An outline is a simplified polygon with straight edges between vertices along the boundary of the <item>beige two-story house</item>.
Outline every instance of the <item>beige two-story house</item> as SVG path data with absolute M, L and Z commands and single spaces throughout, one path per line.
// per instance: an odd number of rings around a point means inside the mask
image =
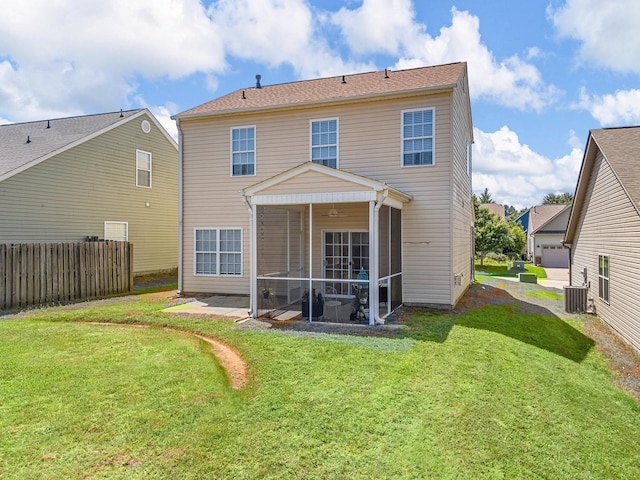
M 112 240 L 127 241 L 133 244 L 133 273 L 137 275 L 175 269 L 178 263 L 178 145 L 147 108 L 11 124 L 0 126 L 0 244 L 55 243 Z
M 248 306 L 253 317 L 299 311 L 302 317 L 327 321 L 382 322 L 400 305 L 427 306 L 452 309 L 472 282 L 473 205 L 471 199 L 471 147 L 473 140 L 466 62 L 397 71 L 388 70 L 272 85 L 260 85 L 241 89 L 175 116 L 180 131 L 181 207 L 180 291 L 187 293 L 206 292 L 233 295 L 249 295 Z

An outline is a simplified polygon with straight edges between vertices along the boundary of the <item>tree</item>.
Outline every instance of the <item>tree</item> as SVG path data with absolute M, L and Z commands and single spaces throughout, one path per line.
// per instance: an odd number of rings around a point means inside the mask
M 484 208 L 479 208 L 476 213 L 475 226 L 475 246 L 476 254 L 479 254 L 481 267 L 483 266 L 484 258 L 490 252 L 501 252 L 504 248 L 509 246 L 510 238 L 510 228 L 506 221 Z
M 500 252 L 515 256 L 519 256 L 524 248 L 526 241 L 526 237 L 519 223 L 516 223 L 514 219 L 506 221 L 497 215 L 492 213 L 487 208 L 478 208 L 478 204 L 474 201 L 475 213 L 475 244 L 476 254 L 480 256 L 480 265 L 484 266 L 484 259 L 489 252 Z
M 516 209 L 516 207 L 506 204 L 504 205 L 505 209 L 505 215 L 507 220 L 514 220 L 527 211 L 528 209 L 527 207 L 520 209 Z
M 520 224 L 515 222 L 515 219 L 513 219 L 508 222 L 509 232 L 508 241 L 503 250 L 505 253 L 509 253 L 515 256 L 519 256 L 522 252 L 525 246 L 526 242 L 526 236 Z
M 492 203 L 494 202 L 492 197 L 488 190 L 488 188 L 485 188 L 483 192 L 478 199 L 479 203 Z
M 573 203 L 573 194 L 569 193 L 556 194 L 550 193 L 543 198 L 542 205 L 556 205 L 558 204 L 563 205 L 567 205 Z

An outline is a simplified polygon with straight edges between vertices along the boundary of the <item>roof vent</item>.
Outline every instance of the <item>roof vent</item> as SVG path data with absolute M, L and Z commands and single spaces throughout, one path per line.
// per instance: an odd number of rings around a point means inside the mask
M 246 99 L 245 91 L 243 90 L 242 94 L 242 98 L 243 100 Z
M 342 79 L 341 83 L 343 84 L 346 84 L 347 83 L 344 75 L 343 74 Z
M 386 69 L 385 67 L 385 73 L 384 78 L 387 79 L 389 78 L 388 71 L 387 67 Z
M 45 128 L 50 129 L 50 120 L 48 120 L 47 123 L 47 127 Z
M 27 142 L 26 140 L 27 145 L 29 143 L 31 143 L 30 136 L 27 136 Z
M 124 117 L 122 108 L 120 111 L 120 118 L 123 118 Z
M 256 80 L 256 87 L 257 89 L 261 89 L 262 88 L 260 83 L 261 77 L 260 73 L 255 76 Z

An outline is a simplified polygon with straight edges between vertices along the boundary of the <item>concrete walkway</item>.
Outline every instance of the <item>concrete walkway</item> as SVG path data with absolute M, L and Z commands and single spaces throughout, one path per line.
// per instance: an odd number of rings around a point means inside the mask
M 540 279 L 539 284 L 543 286 L 557 288 L 562 290 L 564 286 L 569 286 L 569 268 L 546 268 L 545 266 L 545 270 L 547 277 L 546 279 Z
M 249 305 L 248 297 L 242 296 L 238 296 L 234 297 L 221 295 L 216 295 L 201 300 L 193 299 L 188 300 L 187 303 L 183 303 L 163 309 L 164 312 L 173 313 L 205 314 L 233 318 L 238 321 L 248 319 Z

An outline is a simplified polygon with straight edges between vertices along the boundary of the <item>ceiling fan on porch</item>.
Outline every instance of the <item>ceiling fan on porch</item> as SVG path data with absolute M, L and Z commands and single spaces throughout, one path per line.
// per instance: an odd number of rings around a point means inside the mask
M 327 213 L 323 215 L 331 218 L 346 217 L 347 215 L 348 214 L 339 213 L 334 204 L 333 203 L 331 209 L 329 209 Z

